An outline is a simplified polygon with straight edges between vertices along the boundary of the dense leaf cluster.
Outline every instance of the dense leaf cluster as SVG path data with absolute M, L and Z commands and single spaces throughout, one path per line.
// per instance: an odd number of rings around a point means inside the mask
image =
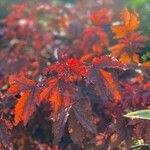
M 5 19 L 1 24 L 0 31 L 0 116 L 0 140 L 3 149 L 12 148 L 17 150 L 21 146 L 25 149 L 42 149 L 44 150 L 73 149 L 98 150 L 96 149 L 111 150 L 121 147 L 122 145 L 128 149 L 132 146 L 135 140 L 143 140 L 145 144 L 150 145 L 150 122 L 146 120 L 133 120 L 124 117 L 125 113 L 142 109 L 150 109 L 150 77 L 149 72 L 150 62 L 141 62 L 140 55 L 145 43 L 149 38 L 143 35 L 138 29 L 140 22 L 136 11 L 130 11 L 126 8 L 121 11 L 121 17 L 117 23 L 112 21 L 115 11 L 104 4 L 97 3 L 92 6 L 89 0 L 81 9 L 78 3 L 72 8 L 68 6 L 61 6 L 52 4 L 38 3 L 33 6 L 29 3 L 17 4 L 12 5 L 9 13 Z M 26 139 L 27 135 L 30 139 Z

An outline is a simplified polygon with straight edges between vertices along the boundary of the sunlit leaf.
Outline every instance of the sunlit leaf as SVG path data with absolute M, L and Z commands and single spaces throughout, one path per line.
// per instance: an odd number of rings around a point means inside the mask
M 140 111 L 131 112 L 123 116 L 133 119 L 143 119 L 150 120 L 150 110 L 138 110 Z

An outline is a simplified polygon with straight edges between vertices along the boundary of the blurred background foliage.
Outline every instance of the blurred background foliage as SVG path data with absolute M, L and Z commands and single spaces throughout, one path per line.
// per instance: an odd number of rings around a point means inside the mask
M 139 12 L 141 20 L 141 28 L 143 32 L 144 30 L 145 34 L 150 35 L 150 0 L 126 0 L 125 3 L 125 5 L 129 8 L 134 9 L 138 12 Z
M 24 1 L 25 0 L 0 0 L 0 19 L 4 18 L 7 14 L 9 5 L 12 3 L 20 3 Z M 74 0 L 42 0 L 42 2 L 45 1 L 43 2 L 48 2 L 63 3 L 73 3 L 76 1 Z M 41 0 L 29 0 L 33 2 L 35 1 L 36 2 Z
M 114 3 L 115 6 L 114 7 L 122 8 L 127 7 L 131 9 L 135 9 L 139 14 L 140 15 L 141 23 L 140 29 L 144 32 L 145 35 L 150 37 L 150 0 L 113 0 L 117 2 Z M 20 3 L 24 1 L 24 0 L 0 0 L 0 19 L 4 18 L 7 14 L 8 12 L 8 8 L 11 3 Z M 143 61 L 147 61 L 150 60 L 150 43 L 148 42 L 143 53 L 142 57 L 141 57 Z M 46 2 L 51 3 L 51 2 L 60 4 L 71 3 L 73 5 L 76 1 L 80 1 L 78 0 L 42 0 L 42 2 Z M 33 2 L 41 2 L 41 0 L 25 0 L 30 2 L 33 4 L 35 3 Z M 97 0 L 93 0 L 94 3 Z
M 127 7 L 133 9 L 134 9 L 138 12 L 139 12 L 142 24 L 141 25 L 141 29 L 146 33 L 144 34 L 150 35 L 150 18 L 149 20 L 150 16 L 150 0 L 116 0 L 117 2 L 117 3 L 114 4 L 119 6 L 117 7 Z M 0 0 L 0 18 L 4 18 L 7 14 L 9 4 L 14 3 L 19 3 L 25 1 L 23 0 Z M 49 2 L 62 3 L 60 4 L 65 3 L 73 3 L 71 4 L 76 3 L 74 2 L 79 0 L 42 0 L 42 2 L 45 1 L 45 2 Z M 31 1 L 36 1 L 36 2 L 41 0 L 30 0 Z M 96 0 L 92 0 L 94 1 Z M 117 1 L 121 1 L 119 2 Z
M 145 35 L 150 37 L 150 0 L 126 0 L 125 3 L 125 5 L 129 8 L 134 9 L 139 13 L 141 22 L 141 26 L 140 27 L 142 31 L 143 31 Z M 141 57 L 143 61 L 149 61 L 150 59 L 150 43 L 148 42 L 143 53 L 142 57 Z
M 12 3 L 19 3 L 23 1 L 24 0 L 0 0 L 0 18 L 4 18 L 7 14 L 9 4 Z

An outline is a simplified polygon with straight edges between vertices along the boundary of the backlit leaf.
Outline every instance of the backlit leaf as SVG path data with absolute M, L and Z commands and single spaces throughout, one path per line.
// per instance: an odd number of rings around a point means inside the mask
M 150 120 L 150 110 L 138 110 L 140 111 L 131 112 L 123 116 L 133 119 L 145 119 Z

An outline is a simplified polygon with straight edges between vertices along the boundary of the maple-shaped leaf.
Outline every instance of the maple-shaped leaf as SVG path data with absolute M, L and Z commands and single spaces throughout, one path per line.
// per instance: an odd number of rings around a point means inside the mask
M 87 75 L 86 80 L 87 85 L 91 84 L 95 85 L 95 89 L 97 92 L 97 94 L 105 98 L 108 97 L 110 98 L 111 94 L 116 100 L 117 101 L 121 99 L 121 95 L 118 88 L 117 82 L 114 77 L 111 73 L 105 70 L 106 69 L 110 68 L 119 69 L 125 69 L 125 66 L 124 66 L 117 61 L 117 60 L 112 58 L 112 57 L 105 55 L 107 56 L 102 56 L 98 58 L 94 58 L 92 63 L 93 63 Z
M 68 60 L 63 59 L 59 61 L 58 61 L 52 65 L 47 69 L 46 68 L 45 75 L 50 77 L 48 78 L 47 78 L 42 82 L 46 85 L 45 86 L 40 94 L 40 99 L 46 99 L 53 104 L 54 108 L 54 111 L 57 112 L 61 106 L 62 105 L 65 107 L 71 106 L 74 101 L 75 97 L 75 91 L 76 89 L 74 84 L 72 83 L 78 79 L 81 79 L 86 76 L 87 68 L 76 59 L 73 59 L 73 58 Z
M 44 100 L 44 99 L 49 101 L 53 106 L 53 108 L 54 112 L 58 112 L 61 106 L 67 107 L 72 105 L 74 101 L 75 97 L 75 88 L 73 84 L 66 84 L 63 80 L 59 80 L 56 78 L 51 80 L 47 83 L 45 88 L 43 88 L 40 94 L 40 101 Z
M 23 122 L 25 126 L 28 122 L 30 118 L 35 111 L 36 110 L 36 106 L 40 104 L 39 95 L 39 88 L 36 82 L 33 81 L 23 76 L 11 76 L 9 81 L 10 85 L 9 90 L 8 88 L 8 93 L 11 94 L 20 94 L 20 98 L 18 100 L 16 105 L 15 106 L 14 115 L 15 113 L 15 119 L 14 117 L 15 122 L 14 124 L 16 127 L 20 121 L 24 121 Z
M 53 77 L 53 76 L 57 78 L 58 79 L 66 80 L 64 81 L 66 82 L 74 81 L 80 78 L 85 77 L 86 73 L 87 73 L 87 69 L 86 66 L 85 66 L 80 62 L 82 61 L 79 61 L 75 58 L 68 59 L 67 57 L 63 57 L 65 58 L 60 58 L 60 60 L 53 64 L 48 68 L 47 68 L 45 72 L 47 73 L 45 74 L 48 74 Z
M 40 99 L 41 101 L 44 100 L 44 99 L 49 101 L 53 106 L 53 108 L 54 112 L 58 112 L 61 107 L 62 106 L 67 107 L 72 105 L 74 101 L 75 97 L 75 88 L 73 84 L 68 84 L 63 81 L 64 80 L 58 80 L 57 78 L 53 78 L 55 79 L 52 79 L 47 83 L 45 88 L 43 88 L 40 94 Z
M 115 34 L 115 36 L 113 37 L 117 38 L 121 38 L 125 36 L 131 32 L 135 31 L 138 27 L 140 22 L 138 18 L 137 13 L 133 11 L 131 12 L 130 13 L 126 7 L 122 12 L 121 17 L 122 15 L 122 22 L 118 25 L 116 25 L 112 26 L 112 30 Z
M 141 52 L 141 48 L 145 47 L 144 46 L 143 42 L 147 41 L 148 39 L 148 37 L 141 35 L 141 32 L 136 32 L 137 27 L 138 29 L 139 24 L 139 20 L 137 14 L 134 12 L 129 12 L 128 9 L 124 9 L 122 13 L 122 17 L 123 21 L 121 24 L 112 26 L 112 32 L 116 33 L 115 34 L 115 38 L 119 39 L 117 44 L 115 45 L 111 48 L 111 52 L 112 56 L 114 56 L 120 60 L 123 64 L 138 64 L 139 62 L 139 53 Z
M 110 12 L 109 8 L 105 8 L 107 7 L 103 8 L 99 10 L 97 10 L 91 13 L 91 19 L 92 23 L 96 25 L 101 25 L 99 26 L 104 25 L 105 25 L 109 22 L 111 21 L 112 17 L 111 10 Z
M 137 32 L 133 32 L 131 33 L 126 38 L 126 36 L 119 40 L 117 44 L 111 47 L 111 52 L 112 56 L 114 56 L 119 59 L 121 63 L 125 64 L 136 63 L 136 64 L 139 63 L 139 53 L 141 52 L 140 49 L 144 47 L 143 41 L 144 42 L 148 40 L 149 39 L 145 36 L 139 35 L 141 34 Z

